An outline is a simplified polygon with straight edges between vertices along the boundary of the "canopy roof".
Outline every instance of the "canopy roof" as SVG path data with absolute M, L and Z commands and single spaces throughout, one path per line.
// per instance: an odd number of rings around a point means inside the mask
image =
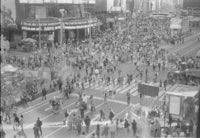
M 171 95 L 179 96 L 186 97 L 193 97 L 198 93 L 198 89 L 197 91 L 187 91 L 177 92 L 179 91 L 171 92 L 166 92 L 166 94 Z

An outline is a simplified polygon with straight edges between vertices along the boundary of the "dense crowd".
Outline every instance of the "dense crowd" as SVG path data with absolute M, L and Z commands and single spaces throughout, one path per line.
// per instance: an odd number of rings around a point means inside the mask
M 181 57 L 177 57 L 173 58 L 171 54 L 167 51 L 159 48 L 158 44 L 163 41 L 167 43 L 175 43 L 173 41 L 180 43 L 184 42 L 184 36 L 175 36 L 171 37 L 169 27 L 170 23 L 168 19 L 155 19 L 141 15 L 140 15 L 134 19 L 128 19 L 120 23 L 116 23 L 116 26 L 114 30 L 109 29 L 104 32 L 101 32 L 90 40 L 83 41 L 76 43 L 70 41 L 62 46 L 50 43 L 45 44 L 47 53 L 43 54 L 38 53 L 28 57 L 29 58 L 18 57 L 14 55 L 8 55 L 5 62 L 14 65 L 20 68 L 28 68 L 32 70 L 42 67 L 49 67 L 51 68 L 64 61 L 67 65 L 72 67 L 73 71 L 71 77 L 63 78 L 58 78 L 56 74 L 60 71 L 55 70 L 51 72 L 51 80 L 53 82 L 51 87 L 58 88 L 63 94 L 66 99 L 68 99 L 73 91 L 74 87 L 82 89 L 77 100 L 76 104 L 78 108 L 77 112 L 70 113 L 67 109 L 64 114 L 65 117 L 64 124 L 67 119 L 68 125 L 70 130 L 76 129 L 79 135 L 86 135 L 82 131 L 82 122 L 84 122 L 86 126 L 86 133 L 88 133 L 91 120 L 88 115 L 85 114 L 96 112 L 92 94 L 89 99 L 83 92 L 85 82 L 89 82 L 90 86 L 92 82 L 101 83 L 105 85 L 115 84 L 115 79 L 117 79 L 117 83 L 121 84 L 125 83 L 130 84 L 130 82 L 139 78 L 142 80 L 144 78 L 145 82 L 151 81 L 164 83 L 166 88 L 166 80 L 158 80 L 161 71 L 167 71 L 167 68 L 174 66 L 177 70 L 194 69 L 200 69 L 200 62 L 199 58 Z M 93 135 L 99 137 L 101 135 L 108 136 L 109 132 L 113 138 L 116 131 L 120 131 L 121 128 L 125 128 L 129 134 L 130 125 L 134 136 L 136 135 L 137 125 L 137 121 L 125 117 L 125 119 L 119 119 L 115 118 L 115 114 L 111 108 L 106 116 L 103 110 L 99 111 L 101 121 L 108 119 L 111 123 L 110 125 L 106 124 L 100 134 L 100 127 L 98 124 L 96 131 Z M 124 75 L 118 66 L 124 63 L 130 63 L 135 66 L 134 74 L 127 73 Z M 54 98 L 49 102 L 53 112 L 56 113 L 61 108 L 62 110 L 62 101 L 58 98 Z M 156 120 L 149 125 L 152 129 L 151 135 L 156 137 L 160 136 L 161 130 L 159 122 Z M 13 114 L 14 121 L 13 122 L 13 128 L 17 128 L 20 126 L 23 131 L 23 115 L 18 118 L 16 114 Z M 42 135 L 41 122 L 39 121 L 40 124 L 36 123 L 33 129 L 35 137 Z M 10 122 L 11 118 L 9 111 L 4 111 L 3 117 Z M 104 92 L 104 102 L 106 103 L 107 99 L 111 94 Z M 46 98 L 47 91 L 44 87 L 42 91 L 42 96 Z M 150 77 L 150 70 L 153 70 L 153 78 Z M 55 51 L 62 51 L 58 54 L 54 54 Z M 200 83 L 198 81 L 194 83 Z

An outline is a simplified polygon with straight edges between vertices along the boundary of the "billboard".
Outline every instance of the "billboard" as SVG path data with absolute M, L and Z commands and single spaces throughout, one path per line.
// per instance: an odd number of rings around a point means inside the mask
M 179 96 L 170 95 L 169 100 L 169 114 L 176 115 L 180 115 L 181 107 L 181 97 Z
M 107 0 L 107 11 L 111 11 L 109 12 L 114 11 L 126 11 L 126 0 Z
M 158 96 L 159 91 L 159 87 L 149 85 L 145 84 L 143 84 L 139 83 L 138 86 L 138 91 L 140 94 L 149 96 L 154 97 Z

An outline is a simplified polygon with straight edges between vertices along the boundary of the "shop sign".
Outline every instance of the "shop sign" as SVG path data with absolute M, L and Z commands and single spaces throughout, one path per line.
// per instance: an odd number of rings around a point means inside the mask
M 49 26 L 45 27 L 42 26 L 40 30 L 43 31 L 50 31 L 60 29 L 60 26 L 51 26 L 47 27 Z M 32 27 L 26 26 L 22 26 L 22 30 L 36 31 L 39 31 L 39 27 Z
M 36 22 L 22 22 L 22 25 L 27 26 L 39 26 L 39 23 L 35 21 Z M 53 26 L 60 25 L 60 22 L 57 22 L 53 23 L 40 23 L 40 26 Z

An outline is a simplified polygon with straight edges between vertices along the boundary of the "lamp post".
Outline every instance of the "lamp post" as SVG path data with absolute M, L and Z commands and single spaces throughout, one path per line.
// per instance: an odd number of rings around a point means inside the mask
M 64 9 L 60 9 L 61 17 L 61 19 L 56 18 L 59 20 L 60 24 L 60 38 L 61 36 L 60 40 L 60 43 L 62 46 L 63 42 L 63 18 L 65 14 L 65 10 Z M 55 18 L 55 17 L 54 16 L 54 18 Z
M 39 32 L 39 46 L 41 50 L 41 28 L 40 19 L 38 19 Z
M 59 20 L 60 22 L 60 38 L 61 36 L 60 41 L 61 46 L 63 43 L 63 21 L 62 23 L 63 17 L 63 15 L 61 20 L 60 18 Z
M 91 43 L 91 37 L 92 27 L 90 27 L 90 45 Z M 89 12 L 89 25 L 91 21 L 91 14 Z

